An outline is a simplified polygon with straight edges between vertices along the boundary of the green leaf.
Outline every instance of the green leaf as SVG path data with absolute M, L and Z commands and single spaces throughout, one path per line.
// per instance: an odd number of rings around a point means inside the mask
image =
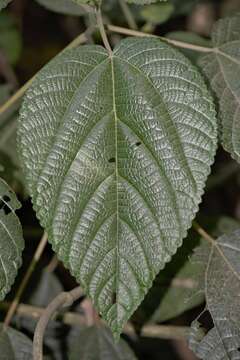
M 18 218 L 15 213 L 15 210 L 20 208 L 20 204 L 12 190 L 9 187 L 1 178 L 0 180 L 0 255 L 0 300 L 3 300 L 5 296 L 9 291 L 14 281 L 17 274 L 18 269 L 22 262 L 22 251 L 24 247 L 24 243 L 21 226 Z
M 156 4 L 152 4 L 144 7 L 141 12 L 141 15 L 144 20 L 149 22 L 153 24 L 161 24 L 165 22 L 170 18 L 174 11 L 174 6 L 170 3 L 160 3 Z
M 217 141 L 215 111 L 211 98 L 199 73 L 183 55 L 173 48 L 157 39 L 141 38 L 132 38 L 121 41 L 110 58 L 105 48 L 97 46 L 83 46 L 60 55 L 40 72 L 26 96 L 21 111 L 18 133 L 19 150 L 27 183 L 38 218 L 47 231 L 54 250 L 91 298 L 97 308 L 116 334 L 120 333 L 125 323 L 144 297 L 150 287 L 155 276 L 181 245 L 195 215 L 214 156 Z
M 215 51 L 201 58 L 199 64 L 202 68 L 210 83 L 212 88 L 216 95 L 218 101 L 219 113 L 219 120 L 221 127 L 221 139 L 223 147 L 231 154 L 234 159 L 240 162 L 240 124 L 239 120 L 240 112 L 240 89 L 239 85 L 240 81 L 240 54 L 238 50 L 240 46 L 240 15 L 238 15 L 233 17 L 220 20 L 215 24 L 212 34 L 212 41 Z
M 0 48 L 4 53 L 11 64 L 16 64 L 21 54 L 22 48 L 22 40 L 21 35 L 19 31 L 16 26 L 14 19 L 10 14 L 5 13 L 1 13 L 0 16 Z
M 239 301 L 240 283 L 240 265 L 239 261 L 240 247 L 239 245 L 240 229 L 233 231 L 230 235 L 224 235 L 218 238 L 215 245 L 210 245 L 206 242 L 202 247 L 198 249 L 196 256 L 206 265 L 205 284 L 204 288 L 206 297 L 207 307 L 211 315 L 215 327 L 209 331 L 206 335 L 200 326 L 200 321 L 197 319 L 192 326 L 192 331 L 189 342 L 191 348 L 200 359 L 212 360 L 223 359 L 221 360 L 235 359 L 239 359 L 240 335 L 240 305 Z
M 101 0 L 68 0 L 79 5 L 84 4 L 92 6 L 98 6 L 101 2 Z
M 1 10 L 7 6 L 12 0 L 0 0 L 0 10 Z
M 122 338 L 117 344 L 114 340 L 110 331 L 106 327 L 98 325 L 86 328 L 79 329 L 71 346 L 71 350 L 69 356 L 69 360 L 89 359 L 100 360 L 137 360 L 133 352 L 125 341 Z
M 15 329 L 8 327 L 4 332 L 3 330 L 3 326 L 4 325 L 0 324 L 0 339 L 1 359 L 12 360 L 32 360 L 32 343 L 29 338 L 20 332 L 15 330 Z
M 69 0 L 36 0 L 39 4 L 50 10 L 58 13 L 62 13 L 67 15 L 78 16 L 85 14 L 86 14 L 86 10 L 80 5 L 76 4 Z

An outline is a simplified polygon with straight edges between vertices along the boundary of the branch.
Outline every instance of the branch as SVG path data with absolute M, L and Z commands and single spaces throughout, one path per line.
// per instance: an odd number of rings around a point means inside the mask
M 130 9 L 128 5 L 125 0 L 119 0 L 119 4 L 126 19 L 126 21 L 130 29 L 137 30 L 138 28 L 136 22 Z
M 216 51 L 215 50 L 215 49 L 211 47 L 205 47 L 188 43 L 183 42 L 167 38 L 138 31 L 112 25 L 107 25 L 109 31 L 121 34 L 130 36 L 143 37 L 154 37 L 162 40 L 163 41 L 173 45 L 177 47 L 188 49 L 200 52 L 207 52 L 207 53 Z
M 78 287 L 68 292 L 62 292 L 48 305 L 46 309 L 41 316 L 36 328 L 34 335 L 33 344 L 33 360 L 43 360 L 43 341 L 44 333 L 49 322 L 56 311 L 65 306 L 72 306 L 73 302 L 80 298 L 83 294 L 81 287 Z
M 47 235 L 45 232 L 39 243 L 34 255 L 26 273 L 25 274 L 23 279 L 17 291 L 14 299 L 9 308 L 4 321 L 4 325 L 5 329 L 9 325 L 14 314 L 17 308 L 20 301 L 22 295 L 25 289 L 38 262 L 46 246 L 47 242 Z

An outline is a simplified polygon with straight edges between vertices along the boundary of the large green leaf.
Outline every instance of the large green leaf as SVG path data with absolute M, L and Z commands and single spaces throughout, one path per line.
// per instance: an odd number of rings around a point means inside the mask
M 15 329 L 8 327 L 4 332 L 3 330 L 3 326 L 4 325 L 0 324 L 0 345 L 1 353 L 0 358 L 3 360 L 32 360 L 32 343 L 29 338 L 28 338 L 23 334 L 20 332 L 15 330 Z
M 0 300 L 3 300 L 5 296 L 9 291 L 14 281 L 22 261 L 22 251 L 24 247 L 24 243 L 21 226 L 17 216 L 16 217 L 15 210 L 20 208 L 20 204 L 12 190 L 8 186 L 4 181 L 0 179 Z
M 212 42 L 215 50 L 202 58 L 199 63 L 210 82 L 211 86 L 217 97 L 219 109 L 219 116 L 221 127 L 221 137 L 222 143 L 225 149 L 230 152 L 233 158 L 240 162 L 240 124 L 239 120 L 240 112 L 240 89 L 239 85 L 240 81 L 240 55 L 239 51 L 240 43 L 240 15 L 223 19 L 218 21 L 215 25 L 212 34 Z
M 117 335 L 124 324 L 142 300 L 150 287 L 155 276 L 181 245 L 196 212 L 216 149 L 216 123 L 214 106 L 204 83 L 196 68 L 178 51 L 157 39 L 131 39 L 122 41 L 111 56 L 101 46 L 83 46 L 60 55 L 40 72 L 26 96 L 21 112 L 18 135 L 20 153 L 26 179 L 37 215 L 47 231 L 54 250 L 77 279 Z
M 69 15 L 78 16 L 85 14 L 86 12 L 84 8 L 77 4 L 76 4 L 69 0 L 36 0 L 39 4 L 43 6 L 52 11 Z
M 215 244 L 211 245 L 207 243 L 199 248 L 195 256 L 198 260 L 206 265 L 206 269 L 204 289 L 206 298 L 207 307 L 213 319 L 214 327 L 206 335 L 201 326 L 198 318 L 192 325 L 192 330 L 190 338 L 190 347 L 201 359 L 208 360 L 219 360 L 240 359 L 239 346 L 240 348 L 240 306 L 239 300 L 240 286 L 240 264 L 239 260 L 240 248 L 239 237 L 240 239 L 240 231 L 239 229 L 228 235 L 224 235 L 219 238 Z
M 133 352 L 124 340 L 121 339 L 117 344 L 114 340 L 111 333 L 106 327 L 98 325 L 86 328 L 79 329 L 75 336 L 75 340 L 72 342 L 71 349 L 69 356 L 69 360 L 76 360 L 81 359 L 92 360 L 90 359 L 99 360 L 137 360 Z

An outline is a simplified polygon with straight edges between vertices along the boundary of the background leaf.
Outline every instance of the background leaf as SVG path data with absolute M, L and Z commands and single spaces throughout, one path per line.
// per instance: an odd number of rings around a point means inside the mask
M 59 56 L 40 72 L 25 98 L 19 123 L 19 148 L 28 185 L 38 217 L 48 233 L 50 241 L 59 257 L 81 284 L 116 334 L 120 333 L 124 324 L 145 296 L 155 276 L 181 245 L 196 212 L 216 149 L 216 125 L 215 112 L 211 98 L 199 73 L 183 55 L 170 46 L 155 39 L 131 39 L 123 40 L 114 51 L 113 61 L 104 48 L 95 46 L 83 46 Z
M 20 204 L 12 190 L 8 186 L 4 181 L 0 179 L 0 300 L 3 300 L 5 296 L 9 291 L 14 281 L 17 274 L 18 269 L 22 262 L 22 251 L 24 247 L 24 243 L 21 226 L 18 218 L 15 213 L 15 210 L 20 208 Z
M 198 249 L 197 254 L 199 260 L 206 264 L 205 287 L 205 292 L 207 307 L 214 323 L 214 328 L 210 330 L 207 335 L 198 319 L 193 323 L 191 336 L 189 341 L 191 349 L 202 359 L 210 360 L 223 359 L 240 359 L 239 349 L 240 345 L 240 329 L 239 325 L 240 321 L 240 306 L 239 302 L 240 282 L 240 273 L 239 258 L 240 248 L 239 244 L 240 230 L 237 230 L 229 235 L 224 235 L 219 238 L 214 246 L 209 245 L 206 241 L 202 247 Z
M 7 58 L 10 63 L 14 65 L 18 61 L 21 54 L 22 48 L 22 41 L 20 33 L 16 26 L 15 22 L 13 18 L 10 14 L 6 13 L 1 13 L 0 16 L 0 49 L 3 51 Z
M 39 4 L 50 10 L 58 13 L 62 13 L 67 15 L 78 16 L 86 14 L 86 10 L 80 5 L 74 3 L 70 0 L 36 0 Z
M 240 55 L 238 50 L 240 46 L 240 15 L 220 20 L 216 23 L 212 32 L 212 41 L 215 51 L 201 58 L 199 64 L 202 68 L 210 83 L 212 88 L 216 95 L 219 109 L 219 120 L 221 128 L 221 139 L 223 147 L 231 154 L 234 159 L 240 162 L 240 124 L 239 120 L 240 112 L 240 90 L 239 86 L 240 80 Z
M 118 343 L 115 342 L 110 331 L 105 327 L 100 325 L 96 325 L 88 328 L 83 328 L 78 330 L 75 334 L 75 340 L 72 341 L 71 350 L 69 356 L 69 360 L 87 359 L 102 360 L 137 360 L 133 352 L 125 341 L 121 339 Z
M 156 4 L 151 4 L 147 6 L 144 6 L 141 12 L 141 15 L 144 20 L 149 22 L 153 24 L 160 24 L 165 22 L 170 18 L 174 11 L 174 6 L 170 3 L 158 3 Z
M 12 360 L 32 360 L 32 343 L 29 338 L 20 332 L 10 327 L 8 327 L 3 333 L 3 326 L 4 325 L 0 324 L 0 343 L 1 355 L 1 359 Z

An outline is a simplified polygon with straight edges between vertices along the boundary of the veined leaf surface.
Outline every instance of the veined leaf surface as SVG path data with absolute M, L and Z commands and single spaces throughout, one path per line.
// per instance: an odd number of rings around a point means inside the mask
M 240 115 L 240 89 L 239 85 L 240 81 L 240 55 L 239 51 L 240 45 L 240 15 L 222 19 L 215 24 L 212 34 L 212 42 L 214 47 L 214 51 L 200 59 L 199 63 L 210 82 L 212 88 L 216 95 L 218 100 L 220 126 L 221 134 L 221 139 L 223 147 L 231 154 L 234 159 L 240 162 L 240 123 L 239 119 Z
M 59 257 L 78 280 L 115 333 L 119 335 L 124 324 L 142 300 L 150 287 L 155 276 L 181 245 L 198 207 L 206 180 L 216 149 L 216 122 L 213 102 L 199 73 L 183 55 L 170 46 L 155 39 L 137 39 L 131 38 L 121 42 L 110 57 L 105 49 L 99 46 L 83 46 L 60 55 L 40 72 L 26 96 L 21 112 L 18 133 L 19 148 L 29 190 L 39 219 L 48 232 L 50 241 Z
M 22 230 L 21 225 L 14 211 L 21 206 L 14 193 L 4 181 L 0 178 L 0 300 L 3 300 L 5 296 L 9 291 L 14 281 L 17 274 L 18 269 L 22 262 L 22 253 L 24 246 L 24 242 L 22 234 Z
M 206 268 L 204 291 L 206 296 L 207 308 L 211 315 L 215 327 L 206 334 L 200 326 L 198 319 L 193 322 L 191 334 L 189 343 L 191 348 L 199 358 L 206 360 L 217 360 L 240 359 L 240 354 L 239 350 L 240 344 L 240 306 L 239 302 L 240 282 L 240 270 L 239 261 L 240 247 L 239 243 L 240 233 L 239 229 L 227 235 L 220 236 L 216 242 L 216 245 L 211 246 L 207 242 L 198 248 L 195 257 L 198 261 L 204 263 Z

